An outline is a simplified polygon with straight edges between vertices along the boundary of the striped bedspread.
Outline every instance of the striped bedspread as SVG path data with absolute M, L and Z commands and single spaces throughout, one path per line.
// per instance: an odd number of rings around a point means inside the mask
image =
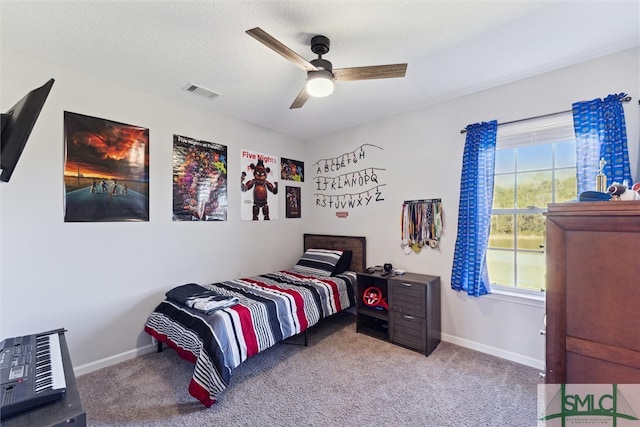
M 206 314 L 167 299 L 159 304 L 149 317 L 144 329 L 159 341 L 176 350 L 181 357 L 196 364 L 189 388 L 190 394 L 208 407 L 215 403 L 219 394 L 229 385 L 232 371 L 245 360 L 285 339 L 304 331 L 326 317 L 341 311 L 355 304 L 354 295 L 356 276 L 352 271 L 333 277 L 319 277 L 307 276 L 291 271 L 282 271 L 259 276 L 217 283 L 203 286 L 220 294 L 237 297 L 241 303 Z

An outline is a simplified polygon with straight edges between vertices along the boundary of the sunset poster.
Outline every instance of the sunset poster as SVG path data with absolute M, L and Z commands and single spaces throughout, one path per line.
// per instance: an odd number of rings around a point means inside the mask
M 65 222 L 130 221 L 149 221 L 149 129 L 65 111 L 64 116 L 65 160 L 64 176 L 65 192 Z

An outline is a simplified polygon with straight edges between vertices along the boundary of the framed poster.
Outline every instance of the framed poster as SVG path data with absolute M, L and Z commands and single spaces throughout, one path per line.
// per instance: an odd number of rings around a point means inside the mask
M 286 180 L 300 182 L 304 182 L 304 162 L 300 161 L 283 158 L 281 158 L 281 179 Z
M 241 150 L 241 218 L 245 220 L 272 220 L 278 218 L 278 182 L 273 180 L 274 175 L 277 179 L 277 169 L 279 164 L 278 157 L 246 150 Z
M 65 212 L 65 222 L 121 221 L 149 221 L 149 129 L 141 127 L 65 111 L 64 116 L 65 158 L 64 174 L 65 194 L 64 206 Z
M 227 146 L 178 135 L 173 135 L 173 221 L 226 221 L 227 217 Z
M 286 200 L 286 218 L 301 218 L 301 188 L 299 187 L 285 186 Z

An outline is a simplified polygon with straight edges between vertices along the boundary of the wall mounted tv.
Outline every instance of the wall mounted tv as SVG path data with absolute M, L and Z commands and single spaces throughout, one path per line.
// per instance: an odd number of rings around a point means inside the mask
M 0 181 L 7 182 L 9 181 L 19 159 L 45 102 L 54 83 L 54 79 L 51 79 L 42 86 L 31 91 L 5 113 L 1 114 L 0 119 L 1 130 L 0 171 Z

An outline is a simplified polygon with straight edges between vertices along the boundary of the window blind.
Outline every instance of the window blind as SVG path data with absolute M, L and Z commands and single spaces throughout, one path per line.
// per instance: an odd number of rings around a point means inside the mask
M 502 125 L 498 127 L 496 148 L 498 149 L 518 146 L 544 144 L 575 140 L 573 120 L 573 116 L 571 112 L 567 112 L 551 116 L 526 120 L 515 123 Z

